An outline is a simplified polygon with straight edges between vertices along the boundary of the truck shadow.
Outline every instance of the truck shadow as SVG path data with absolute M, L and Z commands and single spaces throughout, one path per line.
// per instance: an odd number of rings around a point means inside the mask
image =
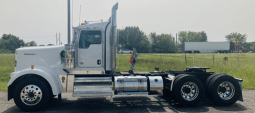
M 247 110 L 247 108 L 238 103 L 236 103 L 230 106 L 217 106 L 205 99 L 197 105 L 192 107 L 185 107 L 181 106 L 177 103 L 176 103 L 172 100 L 163 96 L 131 96 L 127 97 L 101 98 L 63 98 L 62 101 L 58 101 L 57 98 L 53 98 L 55 99 L 50 103 L 49 103 L 47 108 L 38 112 L 57 112 L 61 113 L 70 112 L 119 112 L 123 113 L 136 112 L 206 112 L 211 111 L 209 112 L 231 111 L 243 111 Z M 5 113 L 22 112 L 18 107 L 14 105 L 14 106 L 3 112 Z

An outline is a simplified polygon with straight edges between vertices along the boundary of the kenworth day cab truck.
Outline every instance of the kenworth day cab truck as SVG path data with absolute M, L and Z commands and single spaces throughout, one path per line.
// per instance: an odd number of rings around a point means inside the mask
M 85 22 L 84 24 L 73 28 L 73 37 L 71 43 L 68 37 L 68 42 L 65 46 L 25 47 L 17 49 L 15 55 L 15 72 L 11 73 L 11 78 L 8 84 L 8 100 L 13 98 L 16 105 L 21 109 L 27 111 L 39 110 L 45 107 L 48 102 L 56 96 L 61 99 L 61 93 L 71 92 L 74 97 L 101 97 L 117 95 L 132 95 L 143 96 L 157 94 L 163 94 L 164 96 L 171 97 L 178 103 L 185 106 L 192 106 L 198 104 L 205 96 L 211 101 L 219 105 L 223 105 L 224 106 L 233 104 L 238 100 L 242 101 L 242 80 L 225 74 L 218 74 L 205 71 L 210 68 L 190 67 L 182 71 L 165 71 L 159 72 L 157 67 L 154 72 L 134 72 L 130 71 L 126 72 L 115 72 L 116 66 L 118 40 L 117 31 L 116 12 L 118 8 L 118 2 L 112 8 L 112 14 L 108 21 L 92 23 Z M 69 15 L 68 27 L 70 30 L 70 17 Z M 68 10 L 70 14 L 70 6 Z M 69 31 L 67 35 L 71 35 Z

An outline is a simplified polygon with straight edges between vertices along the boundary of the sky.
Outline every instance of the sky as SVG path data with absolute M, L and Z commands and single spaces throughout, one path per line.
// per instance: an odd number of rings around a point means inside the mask
M 72 26 L 74 27 L 85 21 L 85 20 L 90 21 L 102 20 L 107 21 L 111 14 L 111 9 L 114 4 L 118 2 L 119 3 L 119 7 L 117 11 L 117 28 L 121 29 L 127 26 L 138 26 L 147 36 L 151 32 L 170 34 L 174 36 L 180 31 L 193 31 L 197 32 L 204 31 L 207 35 L 208 41 L 213 42 L 226 41 L 225 36 L 233 32 L 237 32 L 243 34 L 247 34 L 247 42 L 255 41 L 255 0 L 71 0 L 72 20 Z M 34 40 L 39 45 L 56 44 L 56 33 L 60 33 L 60 37 L 63 44 L 67 43 L 67 0 L 0 0 L 0 35 L 5 34 L 13 34 L 26 42 Z

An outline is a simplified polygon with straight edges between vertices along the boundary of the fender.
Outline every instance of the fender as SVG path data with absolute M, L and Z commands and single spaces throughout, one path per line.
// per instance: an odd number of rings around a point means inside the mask
M 58 76 L 55 72 L 50 69 L 44 68 L 45 67 L 41 67 L 37 66 L 39 67 L 32 69 L 31 68 L 20 71 L 15 72 L 11 73 L 11 78 L 9 82 L 8 83 L 8 87 L 16 80 L 20 77 L 21 77 L 28 74 L 33 74 L 43 77 L 47 82 L 48 80 L 49 85 L 51 86 L 53 95 L 57 95 L 61 93 L 62 93 L 62 87 L 61 82 L 58 77 Z

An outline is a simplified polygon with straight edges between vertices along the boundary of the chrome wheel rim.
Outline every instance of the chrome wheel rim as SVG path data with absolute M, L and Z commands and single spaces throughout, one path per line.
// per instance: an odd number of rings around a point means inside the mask
M 191 82 L 187 82 L 183 84 L 181 88 L 181 95 L 183 98 L 184 99 L 188 101 L 192 101 L 196 99 L 199 94 L 199 89 L 197 85 L 195 83 Z
M 229 100 L 230 99 L 234 96 L 235 90 L 235 89 L 232 83 L 228 82 L 229 81 L 225 81 L 220 84 L 219 85 L 217 89 L 218 95 L 221 99 L 225 100 Z
M 42 97 L 42 92 L 40 88 L 38 86 L 34 85 L 28 85 L 26 86 L 21 90 L 20 97 L 23 103 L 27 105 L 32 106 L 37 104 L 41 101 Z

